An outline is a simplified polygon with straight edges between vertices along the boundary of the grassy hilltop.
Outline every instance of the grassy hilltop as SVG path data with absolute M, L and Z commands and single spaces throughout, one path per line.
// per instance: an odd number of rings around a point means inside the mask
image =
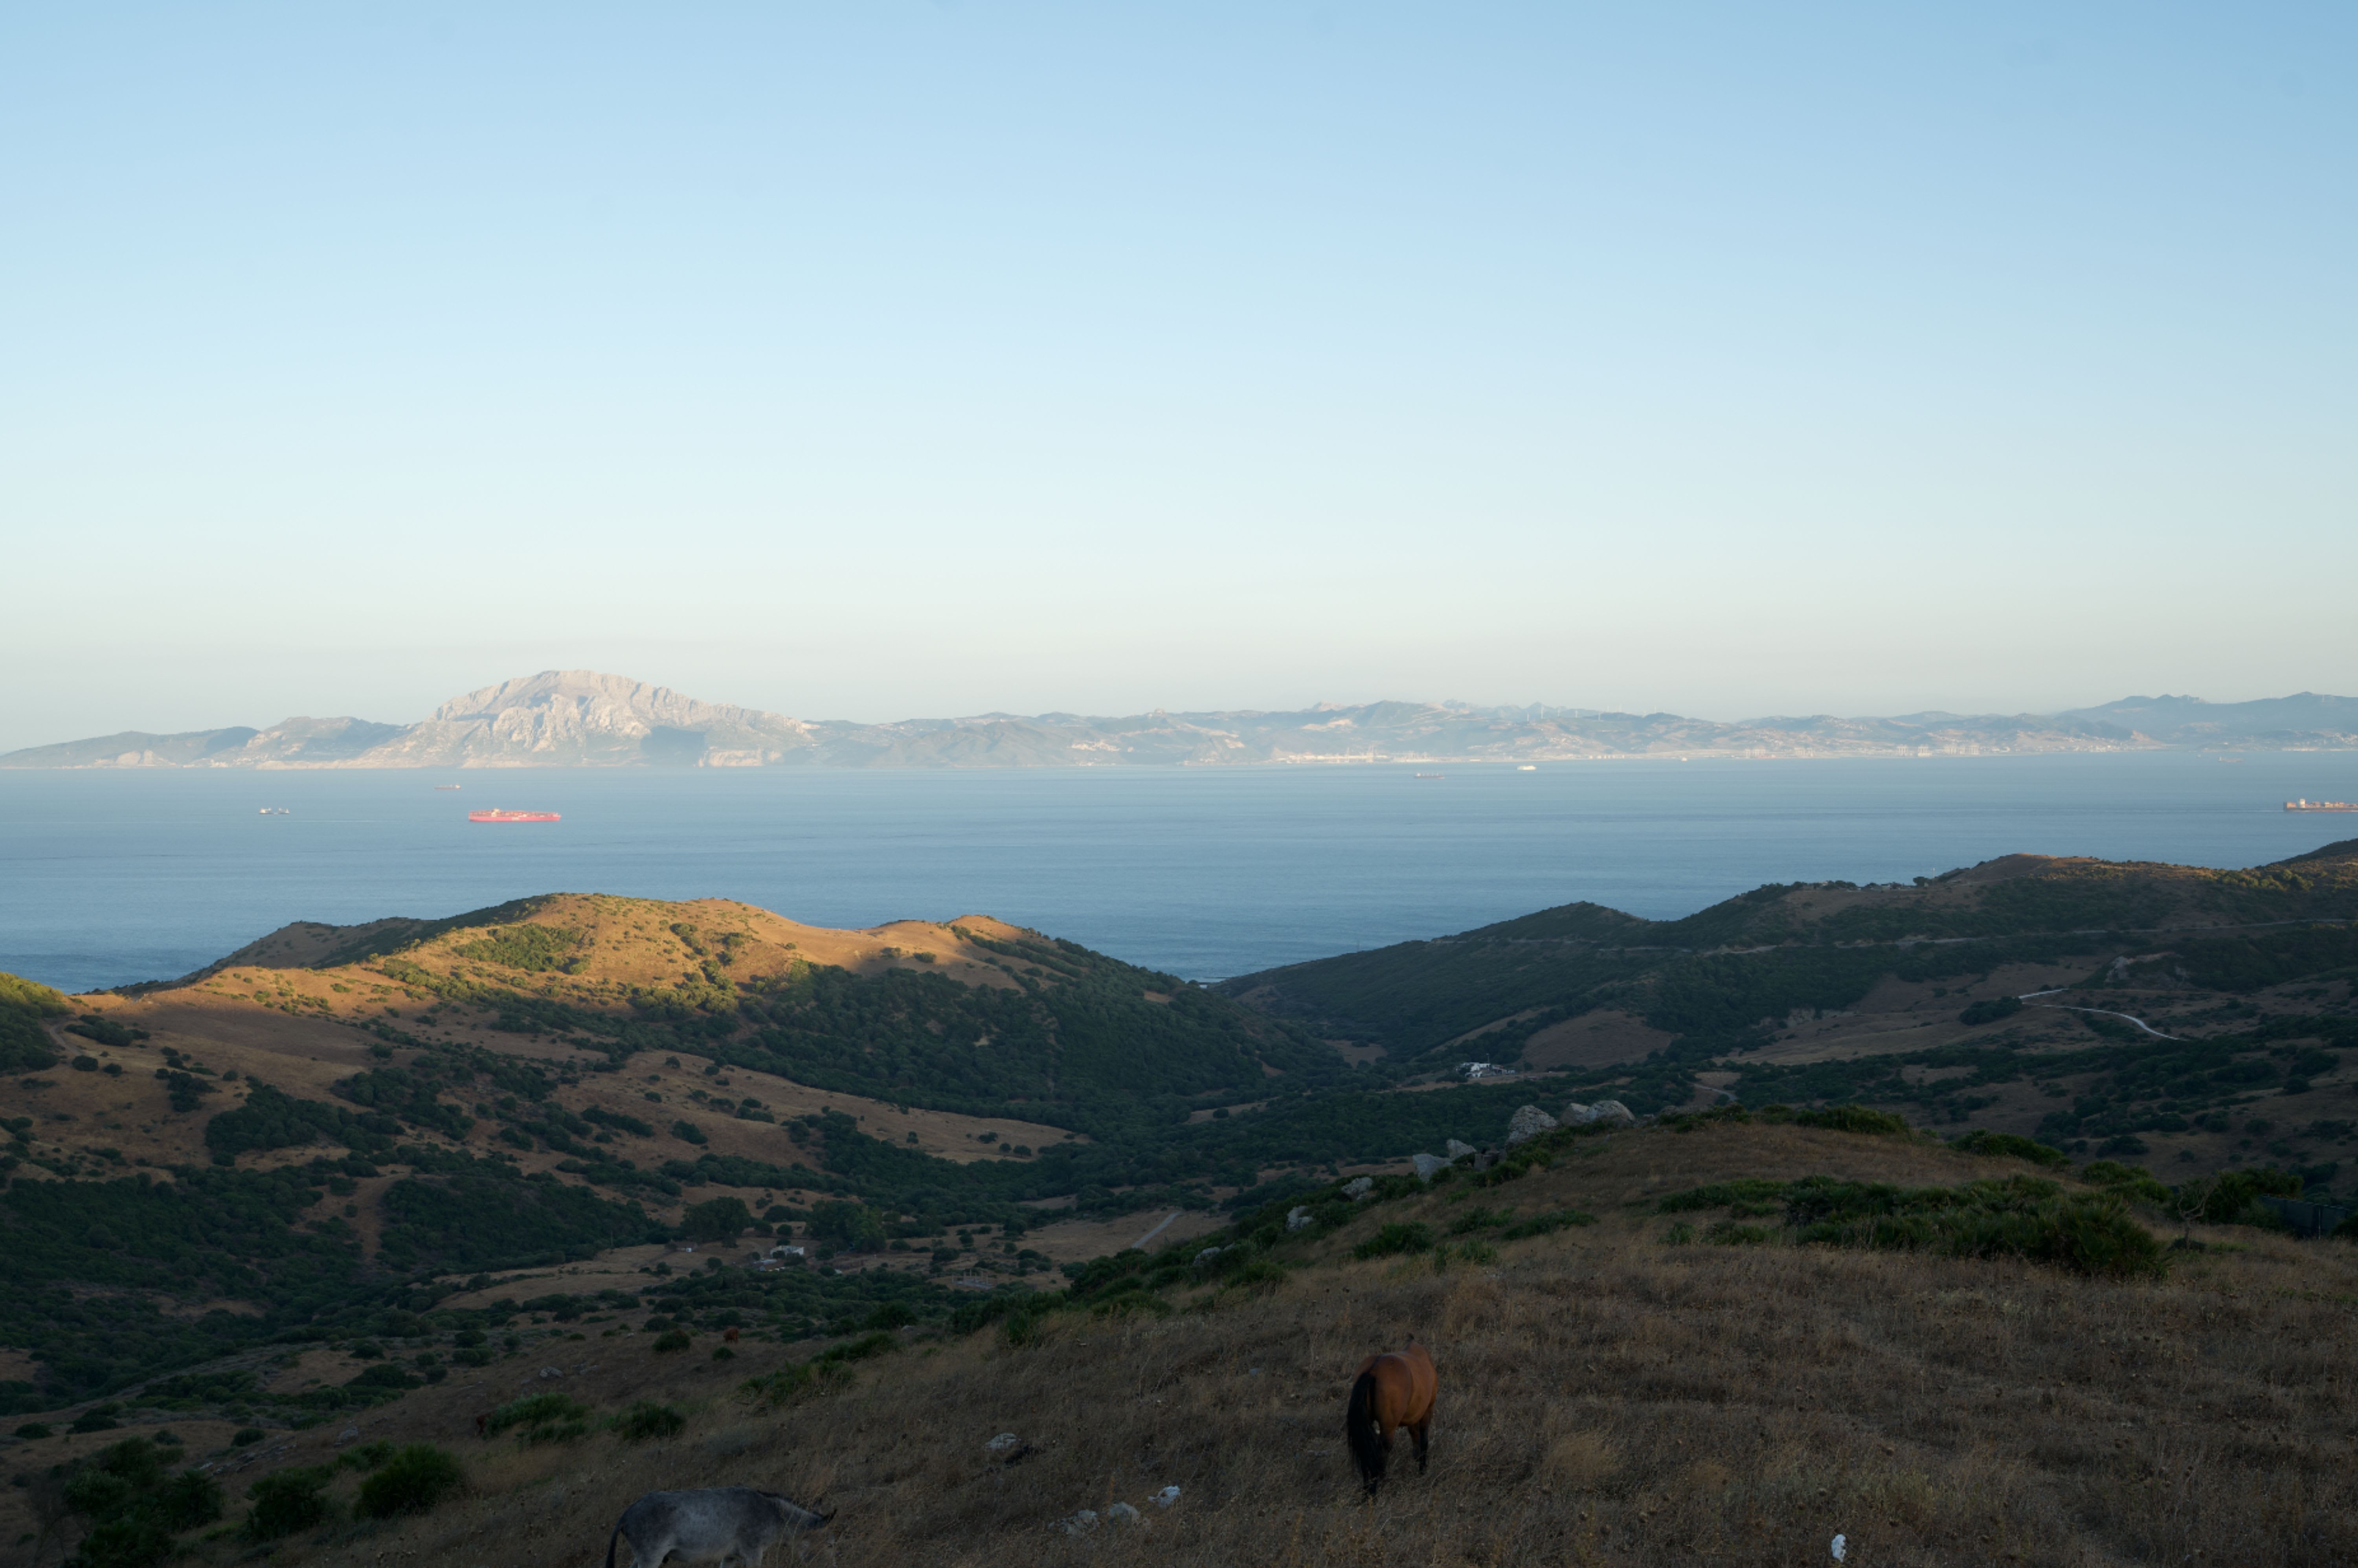
M 1863 1563 L 2238 1561 L 2327 1565 L 2358 1553 L 2337 1352 L 2358 1287 L 2358 1252 L 2238 1226 L 2161 1224 L 2134 1178 L 1952 1150 L 1860 1118 L 1798 1118 L 1552 1134 L 1484 1174 L 1389 1180 L 1357 1204 L 1334 1185 L 1242 1215 L 1228 1231 L 1077 1269 L 1065 1293 L 979 1299 L 950 1325 L 850 1324 L 824 1353 L 755 1330 L 728 1344 L 730 1312 L 669 1295 L 511 1315 L 480 1364 L 454 1352 L 438 1313 L 379 1340 L 385 1368 L 456 1356 L 451 1377 L 356 1419 L 357 1439 L 324 1426 L 233 1450 L 228 1422 L 171 1417 L 180 1451 L 222 1458 L 224 1517 L 189 1536 L 198 1561 L 231 1563 L 258 1532 L 278 1563 L 330 1568 L 413 1558 L 536 1567 L 591 1561 L 623 1502 L 654 1488 L 750 1483 L 836 1512 L 827 1551 L 844 1564 L 1312 1562 L 1817 1562 L 1839 1530 Z M 1402 1443 L 1379 1500 L 1362 1505 L 1338 1430 L 1349 1372 L 1362 1356 L 1416 1336 L 1432 1348 L 1442 1377 L 1431 1474 L 1419 1476 Z M 421 1515 L 368 1519 L 372 1480 L 414 1443 L 447 1454 L 463 1485 Z M 15 1459 L 96 1466 L 124 1437 L 116 1432 L 46 1439 Z M 253 1503 L 293 1489 L 319 1500 L 319 1516 L 284 1530 Z M 38 1477 L 5 1504 L 31 1532 L 50 1483 Z M 1100 1521 L 1079 1536 L 1056 1528 L 1085 1508 Z

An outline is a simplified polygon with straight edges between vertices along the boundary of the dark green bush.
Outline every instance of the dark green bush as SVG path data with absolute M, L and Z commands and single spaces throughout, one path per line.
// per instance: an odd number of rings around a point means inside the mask
M 684 1430 L 685 1419 L 674 1407 L 642 1399 L 611 1419 L 609 1425 L 623 1441 L 641 1442 L 675 1436 Z
M 2123 1164 L 2110 1160 L 2097 1160 L 2083 1167 L 2079 1173 L 2082 1180 L 2108 1189 L 2127 1199 L 2162 1206 L 2169 1206 L 2172 1200 L 2171 1191 L 2143 1168 Z
M 567 1394 L 553 1392 L 532 1394 L 495 1409 L 485 1422 L 487 1433 L 495 1434 L 514 1429 L 520 1442 L 530 1444 L 575 1440 L 586 1434 L 591 1412 L 588 1407 Z
M 832 1346 L 817 1358 L 819 1362 L 831 1363 L 855 1362 L 899 1350 L 902 1346 L 897 1336 L 888 1331 L 877 1330 L 866 1334 L 856 1339 Z
M 333 1465 L 297 1465 L 260 1478 L 244 1490 L 254 1505 L 245 1515 L 245 1525 L 237 1531 L 252 1543 L 281 1539 L 297 1530 L 308 1530 L 335 1516 L 335 1503 L 328 1499 L 328 1482 L 336 1477 Z
M 806 1225 L 807 1237 L 813 1241 L 831 1244 L 847 1252 L 872 1252 L 883 1249 L 887 1238 L 882 1215 L 865 1204 L 841 1200 L 830 1200 L 813 1205 Z
M 1533 1216 L 1509 1225 L 1499 1231 L 1498 1239 L 1512 1240 L 1552 1234 L 1563 1228 L 1593 1225 L 1596 1223 L 1595 1216 L 1576 1209 L 1563 1209 Z
M 863 1321 L 863 1327 L 871 1330 L 889 1330 L 913 1325 L 918 1321 L 915 1314 L 905 1304 L 897 1301 L 888 1301 L 877 1306 Z
M 747 1379 L 739 1386 L 739 1397 L 763 1409 L 781 1410 L 849 1379 L 853 1375 L 843 1362 L 819 1359 L 791 1364 L 768 1374 Z
M 362 1482 L 355 1501 L 355 1510 L 361 1517 L 377 1519 L 427 1512 L 464 1486 L 464 1472 L 455 1456 L 430 1444 L 413 1444 L 404 1447 Z
M 43 1439 L 52 1435 L 53 1428 L 48 1422 L 27 1422 L 15 1429 L 14 1435 L 21 1440 L 35 1440 Z
M 1089 1303 L 1091 1314 L 1099 1317 L 1120 1317 L 1143 1313 L 1153 1316 L 1168 1316 L 1174 1309 L 1164 1298 L 1149 1290 L 1140 1281 L 1133 1280 L 1125 1282 L 1123 1287 Z
M 1386 1224 L 1373 1236 L 1357 1245 L 1352 1251 L 1357 1259 L 1365 1260 L 1429 1249 L 1433 1244 L 1433 1237 L 1429 1227 L 1420 1222 L 1391 1222 Z
M 1221 1284 L 1221 1290 L 1240 1290 L 1258 1294 L 1266 1294 L 1282 1287 L 1290 1278 L 1289 1271 L 1282 1265 L 1268 1258 L 1254 1258 L 1227 1274 Z
M 2069 1156 L 2060 1150 L 2024 1136 L 1975 1130 L 1950 1141 L 1950 1147 L 1961 1152 L 1989 1156 L 2018 1158 L 2046 1166 L 2068 1165 Z
M 1851 1104 L 1813 1110 L 1796 1111 L 1791 1119 L 1796 1125 L 1870 1135 L 1904 1136 L 1911 1130 L 1904 1118 L 1892 1113 L 1877 1111 L 1860 1105 Z
M 1741 1178 L 1725 1182 L 1712 1184 L 1665 1196 L 1657 1203 L 1657 1212 L 1667 1214 L 1770 1202 L 1781 1207 L 1788 1185 L 1785 1182 L 1762 1178 Z
M 729 1242 L 753 1224 L 752 1215 L 743 1201 L 734 1196 L 722 1196 L 707 1200 L 689 1207 L 683 1216 L 682 1227 L 690 1239 L 704 1242 Z
M 1800 1242 L 1931 1252 L 1963 1259 L 2010 1255 L 2091 1274 L 2116 1276 L 2159 1275 L 2166 1268 L 2159 1242 L 2127 1214 L 2125 1203 L 2117 1194 L 2065 1194 L 2056 1183 L 2028 1175 L 1943 1187 L 1907 1188 L 1818 1177 L 1799 1179 L 1789 1186 L 1787 1220 Z
M 261 1442 L 266 1434 L 262 1428 L 249 1426 L 238 1429 L 232 1436 L 231 1443 L 233 1448 L 243 1448 Z
M 1722 1219 L 1710 1226 L 1704 1234 L 1704 1240 L 1721 1245 L 1768 1245 L 1779 1239 L 1783 1232 L 1778 1227 L 1760 1225 L 1741 1224 L 1732 1219 Z
M 172 1553 L 175 1535 L 221 1518 L 223 1498 L 219 1483 L 193 1470 L 169 1474 L 167 1467 L 181 1457 L 177 1445 L 163 1447 L 146 1438 L 132 1438 L 107 1446 L 68 1471 L 62 1491 L 65 1503 L 89 1527 L 72 1561 L 75 1568 L 146 1568 Z
M 2024 1004 L 2016 997 L 2005 996 L 1974 1001 L 1963 1010 L 1958 1020 L 1963 1024 L 1975 1026 L 1997 1022 L 2021 1011 Z
M 669 1353 L 685 1351 L 690 1347 L 691 1341 L 687 1332 L 675 1328 L 663 1333 L 654 1341 L 652 1347 L 655 1353 Z
M 2274 1215 L 2256 1201 L 2262 1196 L 2301 1197 L 2304 1186 L 2299 1175 L 2272 1168 L 2224 1171 L 2202 1184 L 2190 1184 L 2179 1190 L 2185 1206 L 2194 1207 L 2193 1218 L 2214 1224 L 2237 1223 L 2267 1225 L 2275 1223 Z

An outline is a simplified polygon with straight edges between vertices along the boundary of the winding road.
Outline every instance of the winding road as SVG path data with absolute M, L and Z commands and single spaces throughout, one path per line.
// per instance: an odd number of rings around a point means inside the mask
M 2034 998 L 2060 993 L 2070 988 L 2057 988 L 2053 989 L 2021 994 L 2017 1000 L 2050 1010 L 2077 1011 L 2123 1019 L 2156 1039 L 2183 1043 L 2183 1037 L 2170 1035 L 2159 1031 L 2140 1018 L 2115 1011 L 2048 1003 L 2031 1003 Z

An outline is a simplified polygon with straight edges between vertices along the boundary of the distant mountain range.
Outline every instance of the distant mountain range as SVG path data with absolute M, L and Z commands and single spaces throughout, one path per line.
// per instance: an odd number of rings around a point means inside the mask
M 1395 762 L 1532 762 L 1632 756 L 1772 757 L 1940 755 L 2210 748 L 2329 750 L 2358 748 L 2358 698 L 2309 694 L 2238 703 L 2211 703 L 2190 697 L 2136 697 L 2053 715 L 1962 715 L 1934 711 L 1885 718 L 1777 717 L 1725 723 L 1660 713 L 1642 715 L 1560 708 L 1385 702 L 1293 711 L 1161 712 L 1119 718 L 1001 714 L 875 724 L 812 720 L 698 700 L 617 675 L 555 670 L 480 689 L 445 703 L 425 720 L 403 726 L 347 718 L 292 718 L 265 730 L 239 727 L 170 734 L 129 731 L 0 754 L 0 768 L 472 768 L 546 766 L 780 766 L 891 767 Z

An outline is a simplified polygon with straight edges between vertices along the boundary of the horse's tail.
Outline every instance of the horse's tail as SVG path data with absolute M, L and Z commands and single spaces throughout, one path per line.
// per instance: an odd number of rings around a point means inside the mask
M 619 1519 L 611 1537 L 604 1568 L 615 1568 L 617 1545 L 622 1530 L 622 1523 Z
M 1378 1384 L 1372 1372 L 1362 1372 L 1354 1382 L 1347 1409 L 1347 1436 L 1351 1454 L 1367 1491 L 1372 1495 L 1384 1474 L 1387 1454 L 1374 1405 Z

